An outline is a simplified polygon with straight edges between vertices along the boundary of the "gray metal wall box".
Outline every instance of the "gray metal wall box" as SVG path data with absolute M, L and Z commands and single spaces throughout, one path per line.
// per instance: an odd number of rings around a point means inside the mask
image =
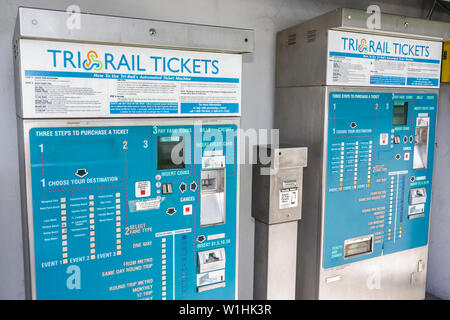
M 298 222 L 301 218 L 302 206 L 302 191 L 303 169 L 307 164 L 307 148 L 261 146 L 255 149 L 258 160 L 253 166 L 252 215 L 255 219 L 254 299 L 279 299 L 290 300 L 295 298 L 295 286 L 297 258 L 297 236 Z M 262 159 L 257 155 L 263 155 Z
M 256 219 L 267 224 L 272 224 L 298 220 L 301 219 L 301 210 L 303 169 L 307 164 L 307 148 L 297 148 L 293 147 L 281 148 L 274 148 L 270 146 L 260 146 L 256 149 L 257 154 L 270 155 L 270 162 L 267 164 L 262 163 L 258 155 L 258 161 L 253 167 L 252 212 L 252 216 Z M 280 191 L 291 189 L 298 188 L 298 206 L 280 203 Z M 261 173 L 265 168 L 266 174 Z

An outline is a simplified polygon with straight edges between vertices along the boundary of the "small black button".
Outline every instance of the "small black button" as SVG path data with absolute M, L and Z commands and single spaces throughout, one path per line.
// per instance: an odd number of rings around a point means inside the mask
M 88 173 L 86 169 L 77 169 L 77 172 L 76 170 L 75 175 L 81 178 L 85 177 Z
M 166 214 L 171 215 L 172 215 L 176 213 L 176 209 L 173 207 L 171 207 L 166 210 Z
M 187 183 L 182 182 L 179 187 L 180 191 L 183 193 L 185 192 L 187 187 L 186 184 Z

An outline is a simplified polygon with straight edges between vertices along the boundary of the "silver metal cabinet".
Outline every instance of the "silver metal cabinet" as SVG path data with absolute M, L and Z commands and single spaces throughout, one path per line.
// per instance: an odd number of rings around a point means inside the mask
M 277 299 L 290 300 L 295 298 L 295 287 L 297 256 L 297 226 L 302 214 L 303 168 L 307 166 L 307 148 L 259 146 L 256 151 L 258 155 L 270 155 L 265 161 L 258 157 L 258 162 L 253 166 L 252 209 L 252 215 L 255 219 L 254 299 L 279 300 Z

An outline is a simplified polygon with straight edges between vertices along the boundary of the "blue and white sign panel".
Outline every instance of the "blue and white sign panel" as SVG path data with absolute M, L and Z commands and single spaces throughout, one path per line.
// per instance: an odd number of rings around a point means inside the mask
M 24 40 L 20 41 L 20 52 L 22 80 L 22 117 L 29 118 L 99 117 L 192 116 L 240 116 L 242 56 L 232 54 L 174 50 L 59 42 Z
M 441 62 L 442 42 L 430 41 L 356 33 L 329 30 L 328 43 L 327 85 L 345 85 L 422 88 L 439 88 Z

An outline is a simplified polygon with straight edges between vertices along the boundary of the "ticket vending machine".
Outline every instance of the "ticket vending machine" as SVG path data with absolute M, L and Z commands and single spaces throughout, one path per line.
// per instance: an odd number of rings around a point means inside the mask
M 423 299 L 425 295 L 435 133 L 441 58 L 442 34 L 449 31 L 449 24 L 382 14 L 380 28 L 369 30 L 367 22 L 370 16 L 365 11 L 340 9 L 280 32 L 277 36 L 277 63 L 275 127 L 280 128 L 280 142 L 308 146 L 309 165 L 304 171 L 304 195 L 301 221 L 298 234 L 297 299 Z
M 241 54 L 253 51 L 253 32 L 249 30 L 87 14 L 79 14 L 79 28 L 68 28 L 66 12 L 25 8 L 19 8 L 14 44 L 22 194 L 24 243 L 27 297 L 34 299 L 237 299 L 238 218 L 239 176 L 237 134 L 240 121 L 241 95 Z

